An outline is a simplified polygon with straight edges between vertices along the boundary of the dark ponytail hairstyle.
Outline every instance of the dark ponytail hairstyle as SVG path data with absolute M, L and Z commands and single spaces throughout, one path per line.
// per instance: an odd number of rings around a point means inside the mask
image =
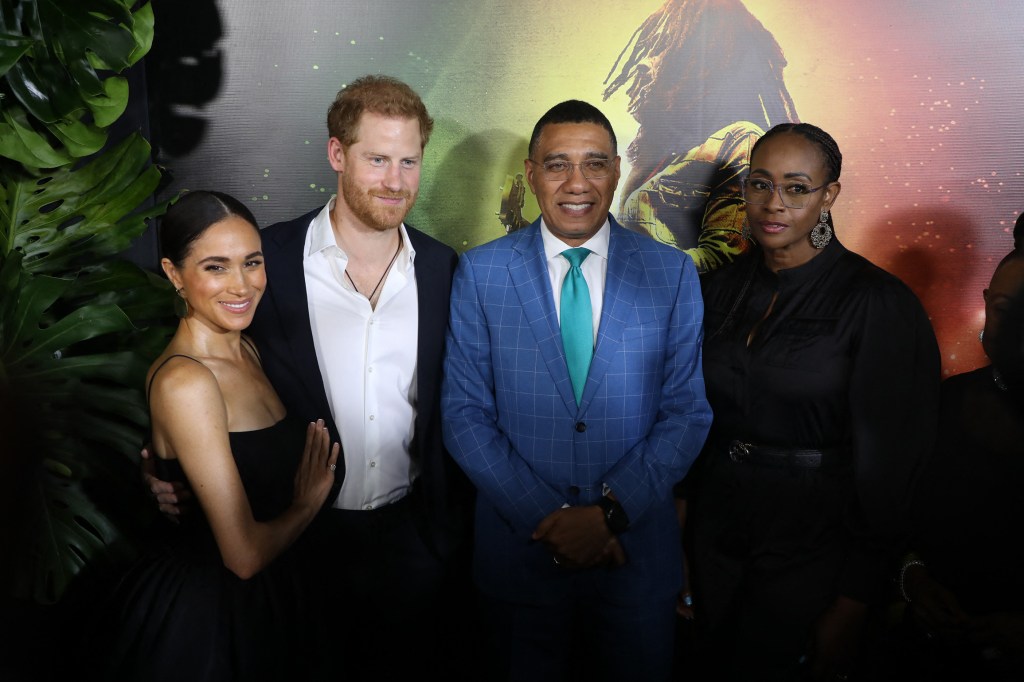
M 191 251 L 193 243 L 211 226 L 231 216 L 236 216 L 249 223 L 258 231 L 256 219 L 248 208 L 238 200 L 226 194 L 213 191 L 198 190 L 186 193 L 173 204 L 162 218 L 159 229 L 159 242 L 162 256 L 170 260 L 176 267 L 180 267 Z

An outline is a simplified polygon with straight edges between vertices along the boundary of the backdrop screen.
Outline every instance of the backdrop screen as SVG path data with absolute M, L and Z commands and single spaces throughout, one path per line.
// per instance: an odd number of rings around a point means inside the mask
M 326 158 L 325 111 L 341 86 L 366 73 L 393 74 L 420 92 L 436 122 L 426 154 L 420 197 L 408 221 L 461 251 L 500 236 L 539 214 L 521 179 L 529 134 L 538 117 L 552 105 L 569 97 L 587 100 L 604 110 L 616 130 L 624 174 L 613 209 L 624 222 L 637 217 L 655 237 L 692 251 L 711 223 L 727 224 L 741 209 L 725 200 L 716 205 L 716 171 L 745 162 L 742 140 L 786 119 L 812 122 L 834 135 L 843 154 L 842 192 L 832 214 L 842 243 L 904 279 L 924 301 L 940 341 L 945 374 L 964 372 L 985 362 L 976 336 L 983 322 L 982 292 L 997 262 L 1012 246 L 1012 226 L 1024 203 L 1024 183 L 1017 160 L 1024 145 L 1019 67 L 1023 60 L 1024 4 L 1009 0 L 990 2 L 861 0 L 855 3 L 782 3 L 769 0 L 567 0 L 556 4 L 541 0 L 378 0 L 373 3 L 333 0 L 291 0 L 286 3 L 221 2 L 156 3 L 158 29 L 148 87 L 163 112 L 155 129 L 160 154 L 173 179 L 168 191 L 203 188 L 225 191 L 247 201 L 263 225 L 291 218 L 326 202 L 337 184 Z

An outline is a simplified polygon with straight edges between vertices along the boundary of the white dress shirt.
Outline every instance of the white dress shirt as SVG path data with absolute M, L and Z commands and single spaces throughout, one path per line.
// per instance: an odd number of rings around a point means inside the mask
M 341 434 L 331 434 L 332 440 L 341 438 L 346 473 L 335 508 L 370 510 L 405 497 L 418 473 L 409 455 L 416 410 L 416 375 L 418 324 L 418 298 L 414 267 L 415 253 L 403 224 L 398 230 L 403 244 L 382 286 L 376 309 L 371 308 L 368 298 L 357 292 L 345 274 L 348 258 L 338 245 L 329 218 L 336 199 L 332 198 L 307 229 L 303 265 L 311 327 L 317 359 L 332 415 Z
M 581 265 L 581 270 L 587 283 L 591 302 L 593 322 L 593 331 L 595 346 L 602 311 L 603 297 L 607 272 L 610 225 L 607 220 L 597 233 L 581 246 L 591 251 Z M 567 259 L 559 254 L 571 247 L 560 240 L 551 233 L 542 219 L 541 224 L 541 233 L 554 300 L 555 310 L 560 324 L 560 298 L 563 281 L 571 268 Z

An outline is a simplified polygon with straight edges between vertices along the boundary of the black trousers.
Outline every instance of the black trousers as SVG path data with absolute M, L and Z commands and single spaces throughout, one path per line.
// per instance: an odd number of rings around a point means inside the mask
M 732 462 L 726 457 L 720 457 L 707 463 L 691 495 L 687 525 L 690 571 L 696 611 L 696 638 L 693 663 L 695 680 L 803 680 L 808 672 L 804 661 L 817 618 L 831 605 L 837 594 L 837 582 L 848 546 L 842 516 L 851 487 L 848 470 L 829 471 L 795 468 L 778 468 Z
M 419 498 L 415 492 L 395 503 L 372 511 L 325 510 L 304 535 L 301 549 L 314 583 L 308 591 L 315 595 L 322 589 L 322 599 L 317 599 L 312 654 L 316 679 L 399 679 L 426 670 L 446 671 L 449 679 L 464 678 L 457 670 L 464 662 L 452 657 L 450 636 L 455 628 L 470 617 L 472 597 L 467 560 L 461 553 L 453 557 L 440 557 L 431 542 Z

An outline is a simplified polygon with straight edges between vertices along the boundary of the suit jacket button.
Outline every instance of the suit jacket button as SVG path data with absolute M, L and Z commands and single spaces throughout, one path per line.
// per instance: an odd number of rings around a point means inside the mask
M 579 422 L 575 424 L 575 430 L 580 433 L 581 433 L 585 432 L 587 427 L 585 423 L 583 422 Z

